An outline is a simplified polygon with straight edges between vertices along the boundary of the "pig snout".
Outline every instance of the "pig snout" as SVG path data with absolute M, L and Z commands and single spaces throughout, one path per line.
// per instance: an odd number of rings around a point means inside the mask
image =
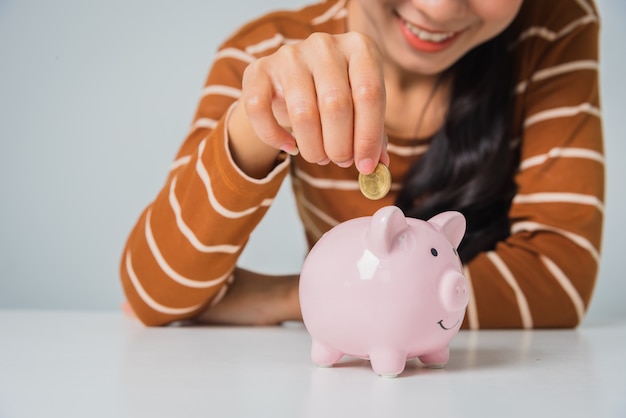
M 440 298 L 445 310 L 449 312 L 454 312 L 462 310 L 466 308 L 469 301 L 469 288 L 467 280 L 463 275 L 457 272 L 447 272 L 443 277 L 440 284 Z

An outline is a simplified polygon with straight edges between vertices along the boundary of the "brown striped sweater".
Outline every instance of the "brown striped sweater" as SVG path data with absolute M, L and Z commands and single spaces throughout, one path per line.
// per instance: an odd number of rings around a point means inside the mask
M 525 0 L 513 27 L 517 37 L 513 47 L 517 71 L 515 127 L 521 142 L 521 162 L 515 178 L 519 188 L 510 208 L 511 234 L 492 251 L 481 253 L 464 268 L 473 289 L 464 326 L 471 328 L 508 328 L 573 327 L 581 322 L 590 302 L 598 270 L 604 205 L 604 162 L 598 79 L 598 13 L 591 0 Z M 166 182 L 156 199 L 145 209 L 130 234 L 121 261 L 121 278 L 125 295 L 139 318 L 147 325 L 159 325 L 192 317 L 224 295 L 238 258 L 253 230 L 262 218 L 275 197 L 284 178 L 290 174 L 300 217 L 310 246 L 330 227 L 353 217 L 371 215 L 379 207 L 392 204 L 410 162 L 424 152 L 428 144 L 389 138 L 390 167 L 394 181 L 391 193 L 381 201 L 368 201 L 359 193 L 356 169 L 308 164 L 300 158 L 283 155 L 271 173 L 261 180 L 249 178 L 236 167 L 229 153 L 224 123 L 231 105 L 240 95 L 243 69 L 253 60 L 276 51 L 281 45 L 304 39 L 314 32 L 343 33 L 346 29 L 346 0 L 329 0 L 298 10 L 271 13 L 244 26 L 222 44 L 209 73 L 192 126 L 173 163 Z

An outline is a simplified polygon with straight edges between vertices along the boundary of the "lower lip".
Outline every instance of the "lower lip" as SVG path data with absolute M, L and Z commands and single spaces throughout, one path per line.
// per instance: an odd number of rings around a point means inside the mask
M 448 39 L 442 42 L 432 42 L 421 39 L 412 32 L 405 24 L 400 18 L 398 20 L 402 34 L 405 39 L 410 46 L 415 49 L 424 52 L 435 53 L 444 50 L 450 46 L 459 37 L 459 32 Z

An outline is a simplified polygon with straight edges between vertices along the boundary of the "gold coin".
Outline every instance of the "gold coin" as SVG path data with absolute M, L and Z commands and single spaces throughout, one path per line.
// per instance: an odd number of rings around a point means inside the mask
M 374 200 L 378 200 L 386 196 L 390 189 L 391 185 L 391 175 L 389 169 L 383 163 L 378 163 L 378 164 L 374 171 L 370 174 L 363 174 L 359 173 L 358 180 L 360 189 L 363 195 L 369 199 Z

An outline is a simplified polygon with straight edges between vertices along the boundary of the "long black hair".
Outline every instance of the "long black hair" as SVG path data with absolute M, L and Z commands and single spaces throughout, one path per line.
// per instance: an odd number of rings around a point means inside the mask
M 458 251 L 463 262 L 467 263 L 480 252 L 493 249 L 498 241 L 505 239 L 510 233 L 509 210 L 511 201 L 516 192 L 514 174 L 519 160 L 518 147 L 513 145 L 512 132 L 513 71 L 509 46 L 509 30 L 505 31 L 499 35 L 470 51 L 442 76 L 452 78 L 451 99 L 444 124 L 431 140 L 428 150 L 409 170 L 395 204 L 408 216 L 425 219 L 445 210 L 457 210 L 465 216 L 467 223 L 466 235 Z

